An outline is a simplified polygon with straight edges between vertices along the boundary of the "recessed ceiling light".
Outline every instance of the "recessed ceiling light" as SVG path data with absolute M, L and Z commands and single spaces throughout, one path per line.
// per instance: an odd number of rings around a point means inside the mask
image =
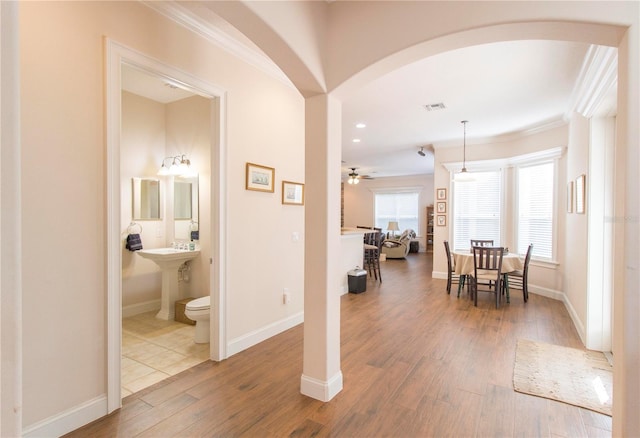
M 356 126 L 356 128 L 360 128 L 361 129 L 366 127 L 366 124 L 364 123 L 358 123 L 354 126 Z
M 356 139 L 351 140 L 353 141 L 353 143 L 357 143 L 361 142 L 361 140 L 356 138 Z

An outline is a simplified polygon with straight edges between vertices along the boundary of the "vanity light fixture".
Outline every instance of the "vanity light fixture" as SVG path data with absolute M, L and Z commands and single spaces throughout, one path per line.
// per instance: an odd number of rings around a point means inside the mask
M 184 154 L 171 157 L 165 157 L 162 162 L 161 167 L 156 175 L 165 176 L 194 176 L 195 172 L 191 166 L 190 160 Z M 164 163 L 168 160 L 171 160 L 171 163 L 169 167 Z

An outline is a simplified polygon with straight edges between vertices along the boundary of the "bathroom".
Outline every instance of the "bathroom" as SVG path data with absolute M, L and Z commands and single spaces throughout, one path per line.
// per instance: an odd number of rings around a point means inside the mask
M 120 166 L 121 176 L 120 186 L 122 247 L 122 314 L 123 320 L 122 343 L 122 397 L 209 359 L 209 343 L 194 343 L 194 326 L 155 317 L 161 306 L 162 274 L 157 264 L 124 247 L 128 234 L 140 234 L 143 250 L 180 245 L 195 244 L 200 254 L 178 269 L 178 298 L 195 298 L 209 295 L 210 285 L 209 263 L 211 222 L 209 199 L 212 126 L 212 100 L 184 89 L 177 83 L 123 64 L 121 104 L 122 117 Z M 190 163 L 190 174 L 185 176 L 157 175 L 162 165 L 166 168 L 187 158 Z

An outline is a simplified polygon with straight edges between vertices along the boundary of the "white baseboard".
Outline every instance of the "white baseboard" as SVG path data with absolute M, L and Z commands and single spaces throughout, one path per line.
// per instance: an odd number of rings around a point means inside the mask
M 343 377 L 341 371 L 338 371 L 332 378 L 327 381 L 322 381 L 308 376 L 302 375 L 301 380 L 301 393 L 307 396 L 323 402 L 328 402 L 343 389 Z
M 300 312 L 286 318 L 266 326 L 230 341 L 227 346 L 228 357 L 240 352 L 293 327 L 304 322 L 304 312 Z
M 447 280 L 448 277 L 447 272 L 432 271 L 432 278 L 437 279 L 442 279 Z
M 107 398 L 105 394 L 94 399 L 56 415 L 29 426 L 23 429 L 23 437 L 28 438 L 46 438 L 62 436 L 104 416 L 107 415 Z
M 123 307 L 122 310 L 122 317 L 124 318 L 134 316 L 139 314 L 161 309 L 161 303 L 159 299 L 141 303 L 139 303 Z

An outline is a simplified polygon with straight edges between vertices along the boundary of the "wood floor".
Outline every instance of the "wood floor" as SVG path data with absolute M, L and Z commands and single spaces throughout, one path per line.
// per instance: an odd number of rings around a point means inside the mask
M 513 291 L 511 302 L 496 310 L 490 294 L 479 295 L 478 309 L 466 298 L 445 294 L 446 280 L 431 280 L 431 257 L 422 253 L 412 254 L 405 260 L 388 260 L 382 264 L 383 284 L 368 280 L 366 293 L 343 295 L 341 313 L 341 365 L 345 388 L 327 404 L 299 394 L 302 369 L 302 324 L 220 363 L 206 362 L 127 397 L 121 410 L 72 433 L 68 437 L 286 437 L 330 436 L 347 437 L 505 437 L 520 436 L 543 437 L 611 437 L 611 417 L 557 402 L 514 392 L 512 382 L 516 339 L 525 338 L 577 348 L 583 348 L 563 303 L 532 294 L 526 306 L 519 291 Z

